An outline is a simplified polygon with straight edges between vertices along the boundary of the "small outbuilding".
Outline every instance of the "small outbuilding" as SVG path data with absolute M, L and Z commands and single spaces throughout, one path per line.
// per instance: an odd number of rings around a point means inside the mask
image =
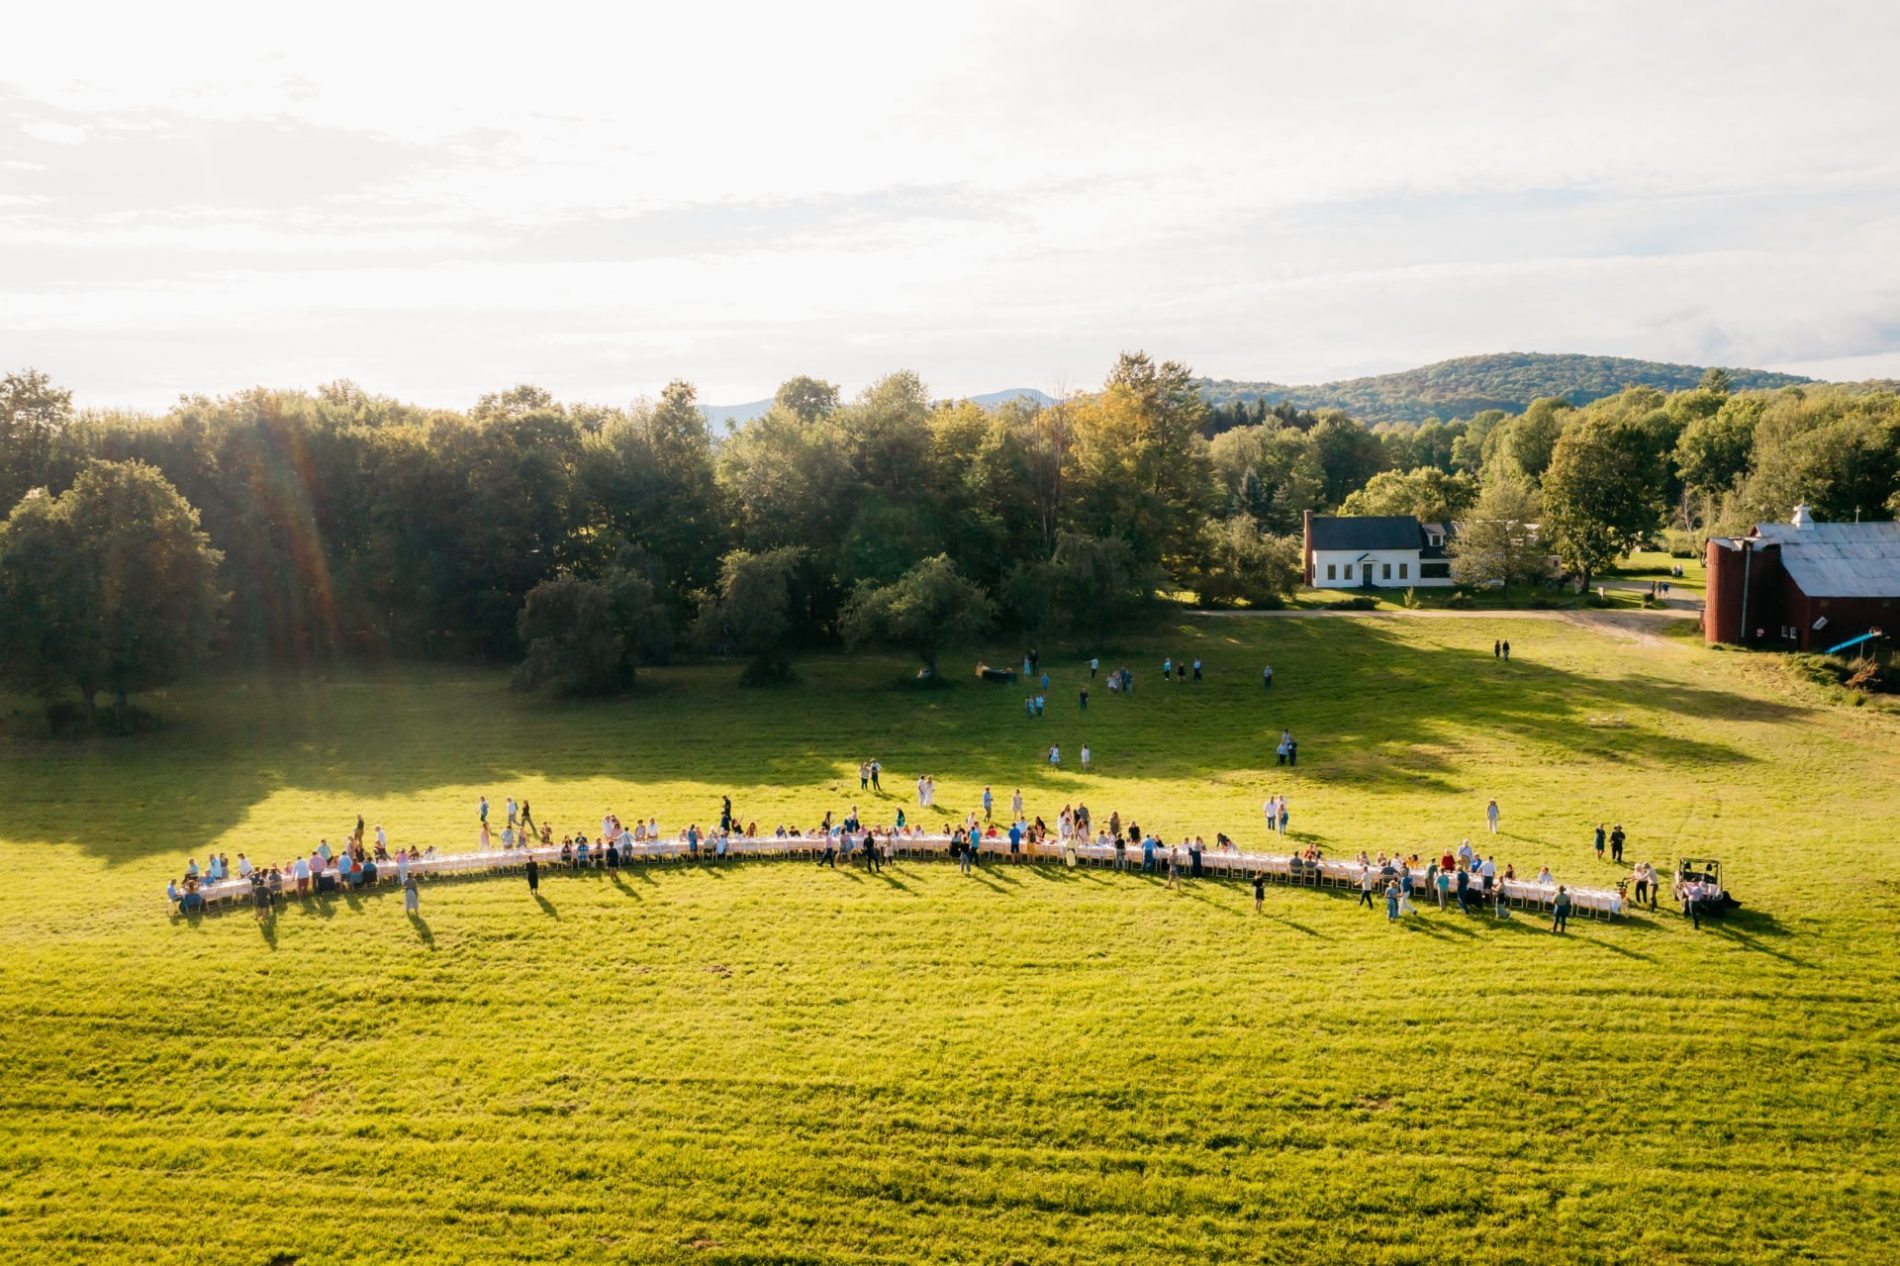
M 1808 506 L 1798 505 L 1788 524 L 1758 524 L 1747 537 L 1711 538 L 1706 551 L 1705 641 L 1771 649 L 1827 651 L 1878 629 L 1890 635 L 1900 631 L 1900 522 L 1824 523 L 1814 521 Z

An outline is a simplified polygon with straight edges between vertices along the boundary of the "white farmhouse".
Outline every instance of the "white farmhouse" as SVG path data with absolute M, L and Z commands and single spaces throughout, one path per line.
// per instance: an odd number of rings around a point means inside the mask
M 1370 588 L 1445 587 L 1452 585 L 1447 545 L 1456 528 L 1449 523 L 1423 523 L 1411 516 L 1317 517 L 1308 512 L 1304 520 L 1305 580 L 1310 587 L 1339 589 Z

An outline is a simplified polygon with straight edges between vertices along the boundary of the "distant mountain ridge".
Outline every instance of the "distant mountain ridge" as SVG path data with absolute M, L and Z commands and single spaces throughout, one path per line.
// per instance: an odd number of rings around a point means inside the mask
M 1198 380 L 1210 403 L 1263 400 L 1270 404 L 1288 402 L 1307 410 L 1340 409 L 1365 422 L 1420 422 L 1431 416 L 1447 420 L 1494 408 L 1520 413 L 1536 398 L 1562 396 L 1579 405 L 1620 392 L 1628 385 L 1653 386 L 1669 392 L 1696 387 L 1707 367 L 1616 357 L 1571 354 L 1503 353 L 1457 358 L 1394 373 L 1302 386 L 1220 379 Z M 1736 390 L 1772 388 L 1815 381 L 1804 376 L 1751 369 L 1725 367 Z
M 701 410 L 709 426 L 718 428 L 729 422 L 740 425 L 762 415 L 771 408 L 774 400 L 767 399 L 736 405 L 703 405 Z M 994 408 L 1015 399 L 1026 398 L 1041 406 L 1047 406 L 1056 402 L 1056 398 L 1036 388 L 1013 388 L 967 397 L 971 402 L 986 408 Z

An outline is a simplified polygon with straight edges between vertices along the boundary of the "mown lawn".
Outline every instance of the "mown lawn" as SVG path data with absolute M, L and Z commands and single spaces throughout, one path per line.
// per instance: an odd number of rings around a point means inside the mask
M 1104 657 L 1136 668 L 1138 691 L 1077 706 L 1078 656 L 1055 655 L 1049 717 L 1026 720 L 1019 687 L 901 690 L 899 659 L 820 657 L 787 690 L 738 691 L 728 664 L 655 670 L 627 702 L 561 706 L 511 696 L 502 673 L 413 669 L 309 679 L 236 675 L 148 701 L 170 720 L 161 733 L 90 745 L 13 740 L 0 760 L 0 1259 L 42 1263 L 612 1261 L 1888 1262 L 1900 1257 L 1900 999 L 1895 961 L 1900 724 L 1889 710 L 1829 706 L 1764 657 L 1716 654 L 1679 639 L 1648 644 L 1550 619 L 1376 617 L 1189 619 Z M 211 847 L 277 860 L 365 814 L 399 842 L 470 843 L 477 795 L 526 794 L 558 828 L 595 824 L 605 810 L 705 822 L 730 791 L 743 817 L 807 822 L 857 801 L 856 760 L 874 753 L 888 768 L 884 818 L 925 770 L 950 811 L 1019 786 L 1046 817 L 1075 797 L 1165 829 L 1260 841 L 1259 801 L 1288 791 L 1296 834 L 1334 850 L 1435 848 L 1480 831 L 1487 797 L 1504 806 L 1500 860 L 1598 882 L 1589 826 L 1621 820 L 1637 860 L 1711 851 L 1727 860 L 1745 915 L 1699 934 L 1669 913 L 1548 935 L 1540 923 L 1432 914 L 1396 929 L 1342 895 L 1270 888 L 1264 918 L 1243 888 L 1205 880 L 1176 895 L 1141 877 L 909 864 L 877 877 L 777 862 L 550 877 L 537 904 L 517 879 L 428 884 L 417 922 L 388 894 L 293 908 L 264 928 L 243 911 L 186 923 L 166 916 L 164 880 Z M 1208 682 L 1162 686 L 1157 665 L 1164 653 L 1205 658 Z M 1041 753 L 1087 741 L 1097 772 L 1047 771 Z M 1271 741 L 1286 724 L 1302 739 L 1297 771 L 1274 768 Z

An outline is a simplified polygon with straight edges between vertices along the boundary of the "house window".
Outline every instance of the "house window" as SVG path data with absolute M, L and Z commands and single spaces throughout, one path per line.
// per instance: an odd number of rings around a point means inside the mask
M 1408 578 L 1408 564 L 1404 563 L 1399 563 L 1399 578 L 1403 580 Z
M 1344 564 L 1344 579 L 1349 580 L 1353 579 L 1354 564 Z
M 1450 563 L 1438 563 L 1422 562 L 1420 567 L 1419 578 L 1424 579 L 1439 579 L 1450 578 Z
M 1336 571 L 1337 569 L 1335 564 L 1328 564 L 1326 570 L 1326 577 L 1329 581 L 1337 579 Z
M 1389 562 L 1382 564 L 1382 574 L 1381 578 L 1389 581 L 1392 577 L 1392 566 Z
M 1429 546 L 1434 548 L 1439 547 L 1443 544 L 1443 537 L 1437 533 L 1429 533 L 1427 538 Z

